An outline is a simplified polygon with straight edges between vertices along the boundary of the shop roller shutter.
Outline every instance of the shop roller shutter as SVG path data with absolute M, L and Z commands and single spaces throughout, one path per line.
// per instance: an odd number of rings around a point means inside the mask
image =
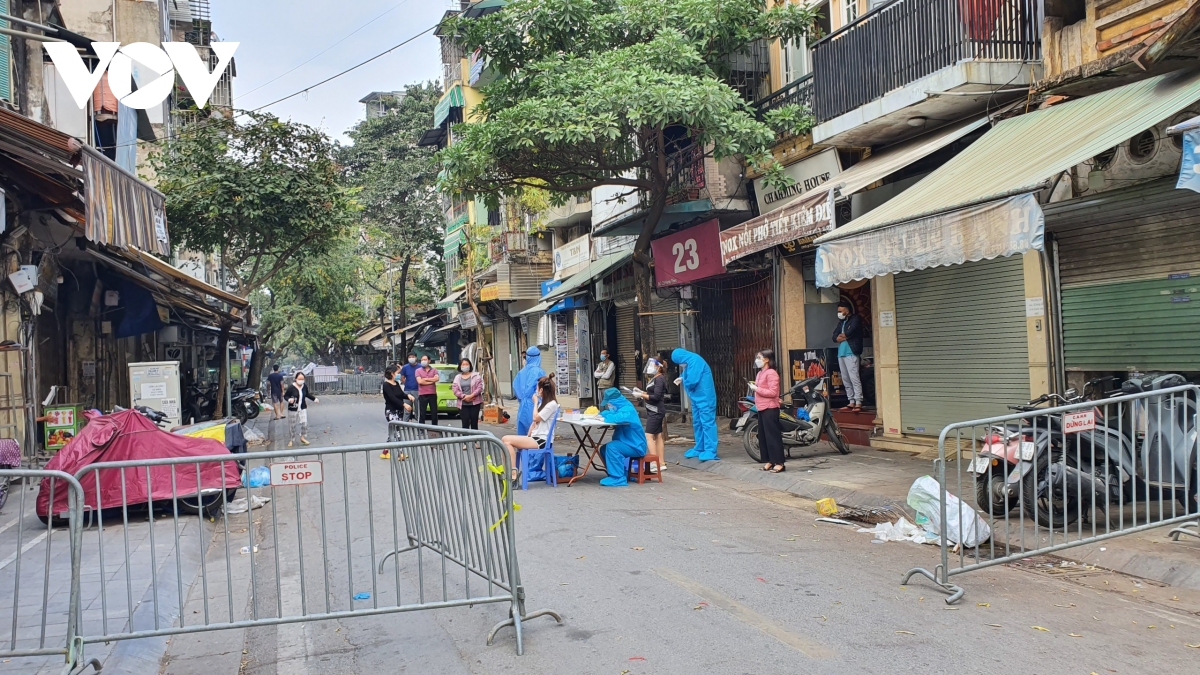
M 937 436 L 947 424 L 1004 414 L 1008 405 L 1025 402 L 1030 398 L 1030 389 L 1022 256 L 1014 256 L 895 275 L 895 289 L 902 432 Z
M 1064 364 L 1068 370 L 1093 371 L 1200 371 L 1200 196 L 1189 190 L 1174 189 L 1174 179 L 1170 179 L 1045 207 L 1047 230 L 1056 238 L 1062 310 Z
M 636 386 L 637 380 L 636 365 L 634 358 L 636 349 L 634 337 L 634 323 L 637 313 L 636 305 L 630 306 L 617 306 L 616 311 L 617 341 L 617 354 L 611 356 L 615 357 L 618 369 L 618 384 L 630 388 Z
M 655 340 L 657 352 L 669 352 L 681 346 L 680 341 L 680 327 L 679 302 L 677 298 L 672 297 L 667 299 L 656 299 L 653 304 Z

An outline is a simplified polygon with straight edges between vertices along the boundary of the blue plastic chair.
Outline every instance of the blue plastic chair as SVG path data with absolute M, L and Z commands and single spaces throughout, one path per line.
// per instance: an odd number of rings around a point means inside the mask
M 543 469 L 546 483 L 552 486 L 557 487 L 557 469 L 554 457 L 553 444 L 555 431 L 558 418 L 556 416 L 550 423 L 546 446 L 540 449 L 518 449 L 517 454 L 521 478 L 521 490 L 528 490 L 528 483 L 529 469 L 540 465 Z

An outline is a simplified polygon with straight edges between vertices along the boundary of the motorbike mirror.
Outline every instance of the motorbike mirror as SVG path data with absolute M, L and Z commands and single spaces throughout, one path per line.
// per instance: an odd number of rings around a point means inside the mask
M 1071 388 L 1064 393 L 1064 397 L 1068 399 L 1075 398 L 1078 394 L 1077 389 Z

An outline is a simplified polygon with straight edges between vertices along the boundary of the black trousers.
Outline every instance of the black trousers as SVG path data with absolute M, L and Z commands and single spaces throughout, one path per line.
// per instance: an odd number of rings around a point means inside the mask
M 436 394 L 423 394 L 418 396 L 418 408 L 420 419 L 420 423 L 438 425 L 438 414 L 437 395 Z
M 481 408 L 481 404 L 467 405 L 469 404 L 462 404 L 460 411 L 461 425 L 463 429 L 467 429 L 478 430 L 478 421 Z
M 777 465 L 784 465 L 785 458 L 780 419 L 780 410 L 776 408 L 769 408 L 758 411 L 759 424 L 758 431 L 759 444 L 763 454 L 763 458 L 765 462 Z

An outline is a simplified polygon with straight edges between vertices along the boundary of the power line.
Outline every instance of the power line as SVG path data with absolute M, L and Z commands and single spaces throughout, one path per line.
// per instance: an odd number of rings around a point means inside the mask
M 314 89 L 372 62 L 413 41 L 435 29 L 440 24 L 435 24 L 417 34 L 370 58 L 321 81 L 286 96 L 254 109 L 252 112 L 257 112 L 274 105 L 308 92 Z
M 411 0 L 403 0 L 389 9 L 371 19 L 350 33 L 320 52 L 301 63 L 270 80 L 240 95 L 247 96 L 267 86 L 304 66 L 333 49 L 335 47 L 369 26 L 381 18 L 394 11 L 403 5 L 407 4 Z

